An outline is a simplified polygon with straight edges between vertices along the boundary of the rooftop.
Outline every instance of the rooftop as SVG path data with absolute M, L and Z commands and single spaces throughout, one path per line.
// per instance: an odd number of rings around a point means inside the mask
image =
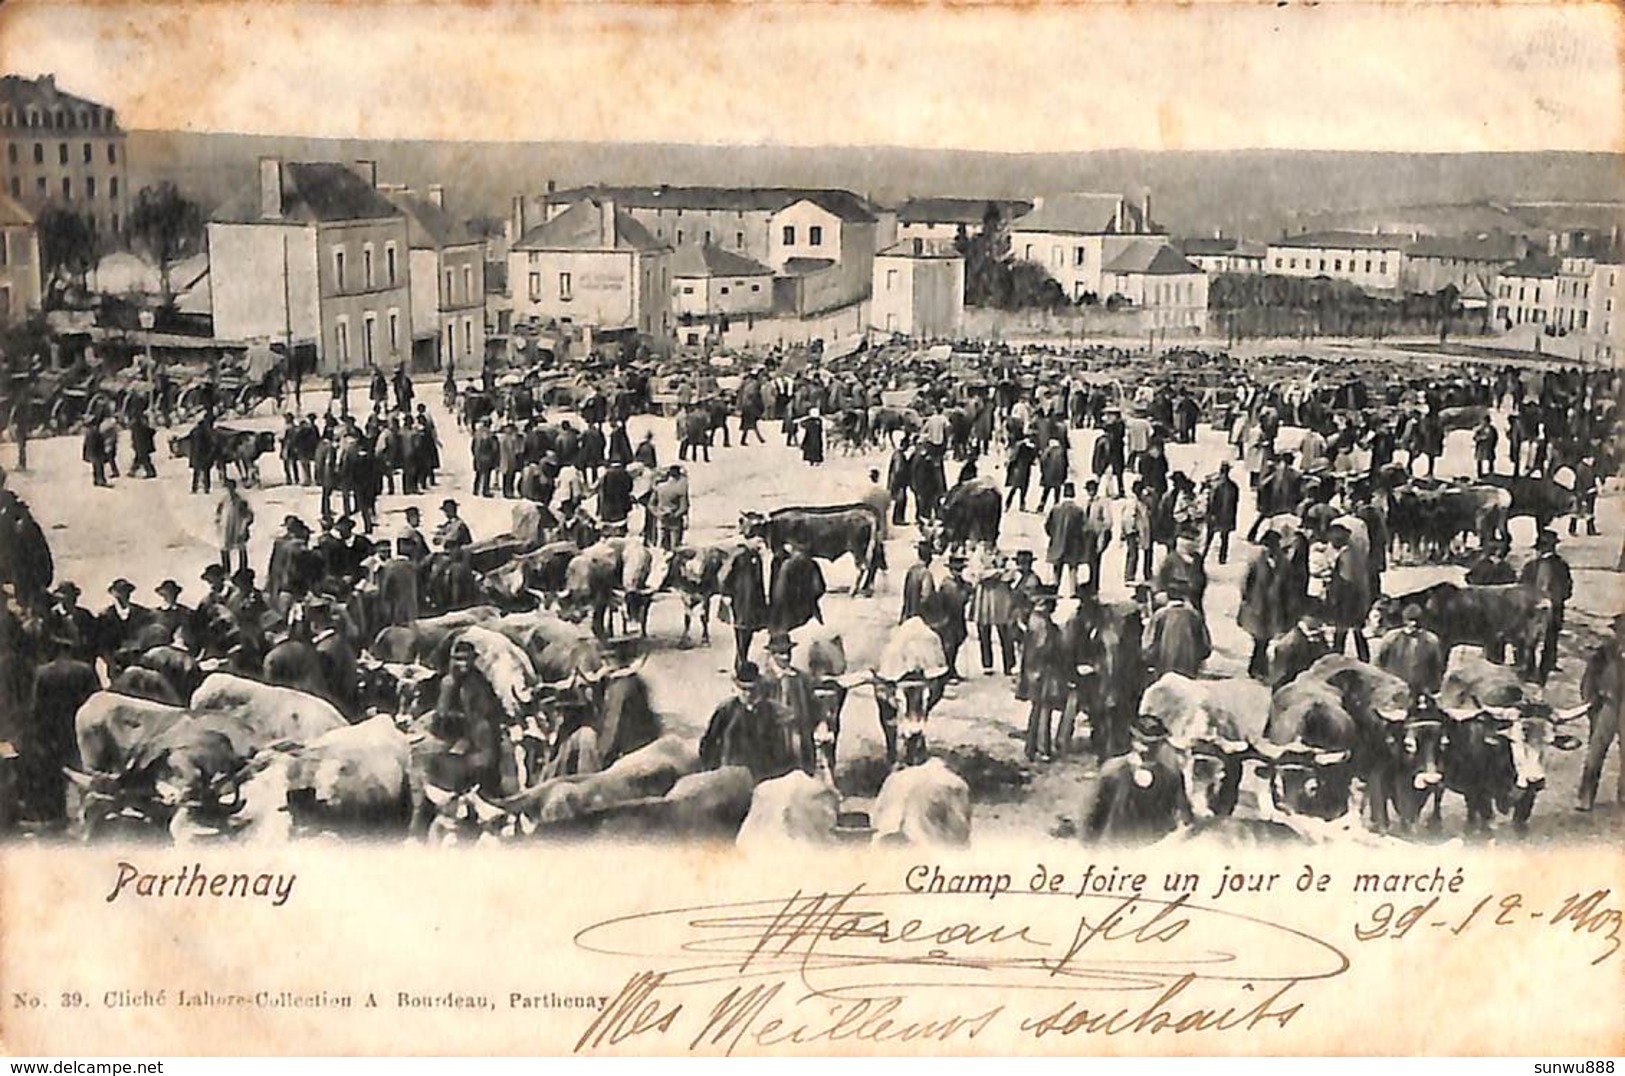
M 1038 199 L 1032 212 L 1014 220 L 1011 231 L 1065 234 L 1139 234 L 1147 230 L 1141 209 L 1131 203 L 1122 195 L 1106 193 L 1066 193 Z M 1121 230 L 1115 225 L 1120 208 L 1125 221 L 1125 226 Z
M 1131 244 L 1103 267 L 1103 272 L 1128 274 L 1167 275 L 1198 274 L 1203 272 L 1166 242 L 1151 240 L 1141 240 Z
M 454 246 L 474 245 L 479 242 L 466 226 L 446 212 L 443 207 L 428 198 L 409 191 L 395 191 L 385 196 L 407 216 L 409 244 L 414 249 L 438 249 Z
M 1401 250 L 1410 245 L 1411 239 L 1407 236 L 1379 233 L 1343 231 L 1320 231 L 1291 236 L 1271 243 L 1274 247 L 1348 250 Z
M 812 202 L 843 220 L 862 223 L 876 221 L 872 206 L 864 199 L 849 191 L 838 189 L 743 187 L 677 187 L 662 185 L 625 187 L 597 186 L 558 191 L 546 195 L 548 204 L 572 203 L 585 199 L 612 199 L 619 205 L 631 208 L 713 211 L 750 211 L 774 213 L 803 200 Z
M 1214 237 L 1193 237 L 1177 240 L 1174 245 L 1187 256 L 1237 256 L 1263 258 L 1266 252 L 1263 244 L 1231 237 L 1218 236 Z
M 898 223 L 952 223 L 978 226 L 982 224 L 990 206 L 996 207 L 1005 221 L 1018 218 L 1032 211 L 1033 203 L 1029 201 L 943 197 L 908 199 L 897 211 Z
M 725 250 L 712 244 L 686 244 L 678 248 L 671 264 L 672 276 L 680 278 L 773 276 L 771 268 L 749 258 Z
M 403 212 L 348 165 L 331 162 L 287 163 L 281 165 L 281 220 L 299 223 L 382 219 L 403 216 Z M 261 211 L 261 185 L 257 180 L 242 189 L 218 210 L 212 220 L 223 223 L 256 223 L 266 220 Z
M 611 229 L 605 210 L 606 202 L 583 198 L 550 220 L 528 231 L 512 248 L 516 250 L 608 250 L 649 251 L 669 248 L 650 234 L 646 228 L 616 205 Z
M 1518 260 L 1525 246 L 1515 237 L 1501 233 L 1468 236 L 1425 236 L 1418 239 L 1407 248 L 1406 253 L 1408 257 L 1495 262 L 1508 262 Z
M 0 191 L 0 226 L 31 225 L 35 223 L 35 219 L 31 213 L 4 193 Z
M 961 258 L 961 254 L 953 241 L 925 239 L 905 239 L 878 252 L 877 257 L 900 257 L 949 260 Z
M 39 113 L 42 125 L 58 128 L 118 131 L 113 110 L 102 104 L 58 89 L 53 75 L 46 74 L 33 79 L 15 75 L 0 76 L 0 104 L 24 115 L 31 107 Z M 62 121 L 55 121 L 59 109 Z M 81 111 L 86 113 L 83 123 L 80 118 Z M 20 115 L 15 122 L 23 122 Z
M 1538 277 L 1542 278 L 1555 277 L 1561 265 L 1561 259 L 1538 253 L 1532 253 L 1519 261 L 1502 269 L 1500 275 L 1512 277 Z

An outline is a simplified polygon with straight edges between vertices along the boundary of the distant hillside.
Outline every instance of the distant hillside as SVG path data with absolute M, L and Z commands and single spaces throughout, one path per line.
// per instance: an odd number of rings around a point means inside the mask
M 891 205 L 909 196 L 940 195 L 1011 198 L 1068 190 L 1152 191 L 1154 217 L 1177 233 L 1225 232 L 1269 239 L 1304 218 L 1397 206 L 1556 201 L 1625 201 L 1625 155 L 1579 153 L 1397 154 L 1282 151 L 1193 152 L 1097 151 L 1072 154 L 1007 154 L 877 147 L 800 148 L 633 144 L 370 141 L 136 130 L 130 137 L 131 179 L 139 185 L 167 177 L 211 207 L 254 178 L 257 157 L 275 155 L 297 160 L 376 159 L 383 182 L 444 183 L 449 209 L 461 217 L 506 214 L 514 192 L 541 190 L 549 178 L 563 186 L 591 183 L 752 184 L 844 187 Z

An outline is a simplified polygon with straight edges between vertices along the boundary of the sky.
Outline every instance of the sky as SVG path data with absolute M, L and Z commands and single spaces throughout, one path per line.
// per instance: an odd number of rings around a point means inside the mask
M 12 0 L 0 8 L 0 71 L 27 75 L 54 71 L 60 87 L 115 106 L 125 127 L 342 137 L 900 146 L 1025 151 L 1287 148 L 1408 151 L 1625 150 L 1625 6 L 1602 3 L 1399 4 L 1329 3 L 1311 7 L 1238 3 L 914 6 L 784 2 L 656 5 L 451 3 L 151 2 Z

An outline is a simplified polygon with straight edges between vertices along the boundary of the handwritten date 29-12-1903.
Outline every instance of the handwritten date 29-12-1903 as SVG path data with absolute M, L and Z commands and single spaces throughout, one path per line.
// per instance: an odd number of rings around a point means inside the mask
M 1367 920 L 1355 927 L 1355 938 L 1364 943 L 1384 938 L 1403 939 L 1418 927 L 1424 932 L 1445 932 L 1458 937 L 1470 931 L 1540 928 L 1560 928 L 1572 934 L 1597 939 L 1600 947 L 1590 963 L 1597 966 L 1619 953 L 1622 909 L 1609 902 L 1613 891 L 1607 888 L 1569 895 L 1552 908 L 1535 905 L 1519 893 L 1487 894 L 1471 905 L 1445 906 L 1439 896 L 1404 908 L 1386 901 L 1372 910 Z

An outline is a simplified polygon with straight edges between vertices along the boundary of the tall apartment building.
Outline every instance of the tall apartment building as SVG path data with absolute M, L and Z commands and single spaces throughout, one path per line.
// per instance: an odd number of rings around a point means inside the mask
M 131 194 L 128 188 L 125 132 L 119 127 L 114 109 L 58 89 L 53 74 L 31 79 L 9 74 L 0 80 L 0 188 L 37 216 L 47 205 L 61 205 L 89 216 L 102 236 L 119 235 L 127 226 Z

